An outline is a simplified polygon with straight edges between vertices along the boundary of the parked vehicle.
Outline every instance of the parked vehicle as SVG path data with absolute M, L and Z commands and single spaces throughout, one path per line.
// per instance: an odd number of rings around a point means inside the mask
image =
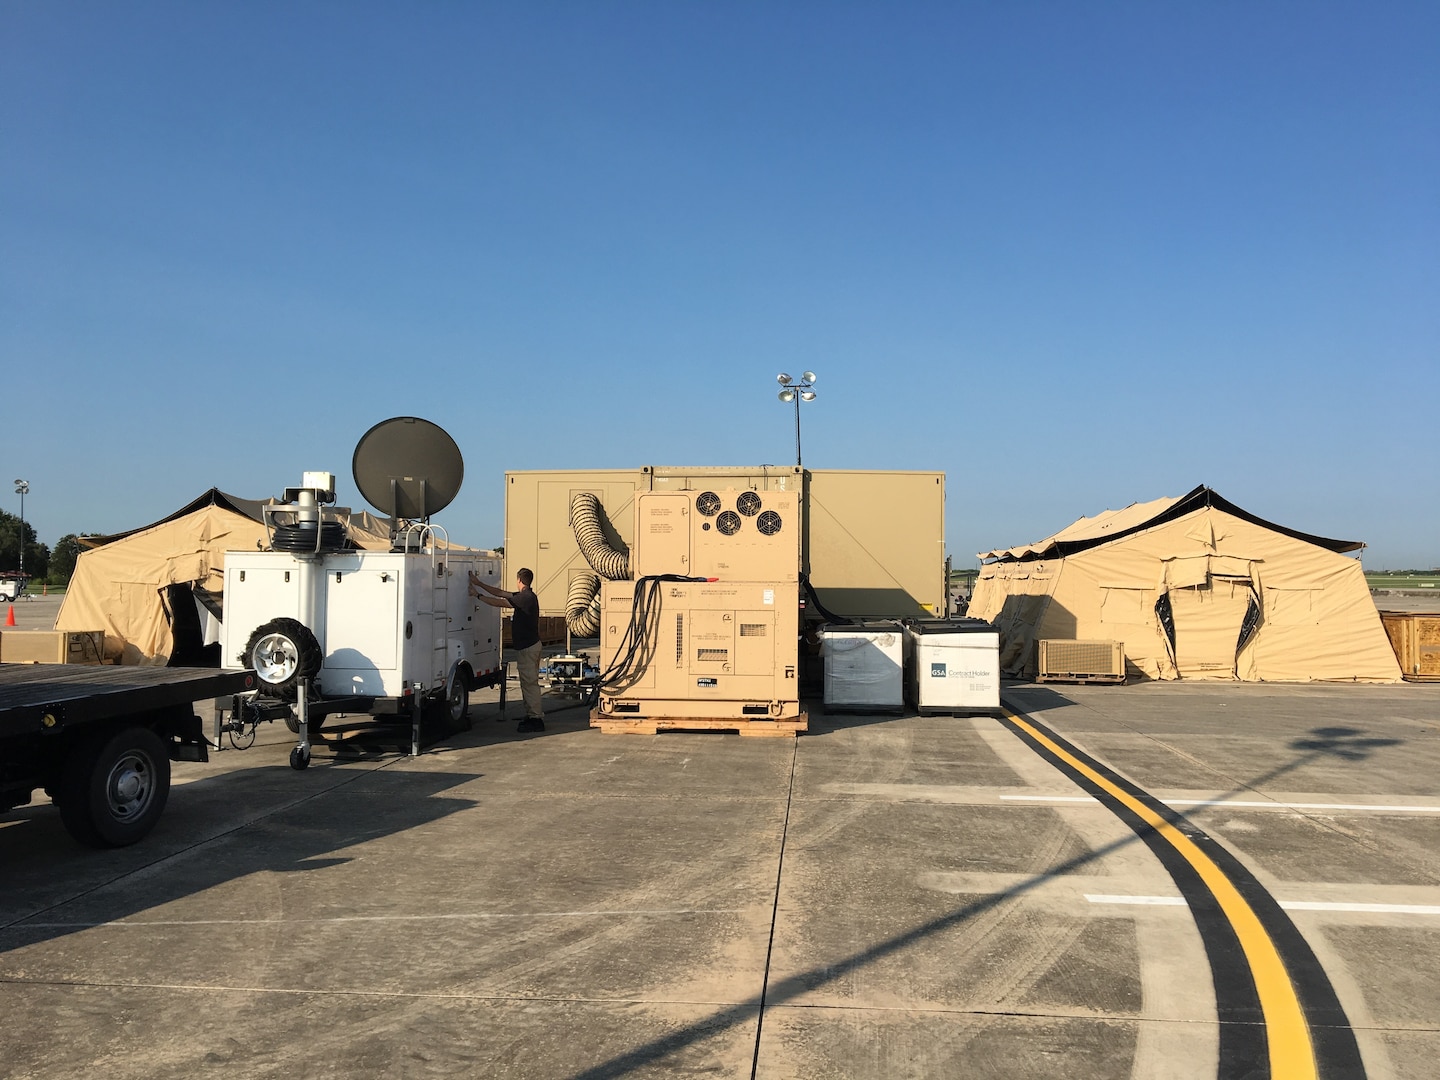
M 55 664 L 0 664 L 0 814 L 28 803 L 40 789 L 53 799 L 65 827 L 78 842 L 99 848 L 128 846 L 142 839 L 156 824 L 168 800 L 172 760 L 206 762 L 209 747 L 193 705 L 195 701 L 253 691 L 254 672 L 180 668 L 75 666 Z

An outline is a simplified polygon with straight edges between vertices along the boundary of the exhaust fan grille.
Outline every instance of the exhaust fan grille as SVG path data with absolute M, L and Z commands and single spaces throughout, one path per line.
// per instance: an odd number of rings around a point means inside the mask
M 769 536 L 776 535 L 782 528 L 782 519 L 778 513 L 767 510 L 760 515 L 757 521 L 757 528 L 762 535 Z
M 727 510 L 720 514 L 717 520 L 716 526 L 719 532 L 726 536 L 731 536 L 737 533 L 742 525 L 742 520 L 739 515 L 732 511 Z
M 706 517 L 712 517 L 719 511 L 722 504 L 719 496 L 714 491 L 706 491 L 697 496 L 695 505 L 697 512 Z
M 760 496 L 756 492 L 746 490 L 737 497 L 737 510 L 746 517 L 753 517 L 761 510 L 762 504 Z

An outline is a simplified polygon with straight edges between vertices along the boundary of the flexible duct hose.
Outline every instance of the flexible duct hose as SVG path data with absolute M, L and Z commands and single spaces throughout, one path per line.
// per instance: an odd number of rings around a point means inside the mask
M 589 638 L 599 636 L 601 620 L 601 584 L 598 576 L 590 572 L 578 576 L 572 581 L 567 595 L 566 614 L 567 628 L 572 636 Z
M 628 554 L 614 550 L 607 541 L 601 523 L 600 501 L 592 493 L 580 492 L 572 498 L 570 509 L 570 519 L 580 550 L 592 568 L 601 576 L 609 580 L 628 580 L 630 573 Z

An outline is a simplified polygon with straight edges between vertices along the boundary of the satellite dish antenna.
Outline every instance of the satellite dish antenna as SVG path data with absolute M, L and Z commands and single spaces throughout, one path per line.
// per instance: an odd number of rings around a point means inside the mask
M 379 422 L 362 436 L 353 453 L 352 470 L 357 487 L 365 499 L 381 514 L 394 519 L 427 520 L 452 502 L 462 485 L 464 472 L 461 452 L 452 437 L 436 424 L 418 417 L 402 416 Z

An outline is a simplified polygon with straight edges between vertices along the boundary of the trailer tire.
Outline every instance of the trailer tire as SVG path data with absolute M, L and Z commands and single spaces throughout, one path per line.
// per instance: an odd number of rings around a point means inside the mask
M 76 840 L 88 846 L 100 848 L 129 846 L 143 838 L 153 827 L 166 805 L 170 784 L 170 763 L 167 745 L 156 733 L 145 727 L 127 727 L 109 736 L 88 740 L 69 755 L 62 770 L 57 802 L 63 824 Z
M 302 622 L 284 617 L 273 619 L 257 628 L 251 635 L 242 655 L 244 665 L 255 670 L 257 679 L 265 691 L 288 700 L 295 700 L 298 681 L 312 678 L 319 670 L 323 661 L 323 653 L 315 636 Z
M 316 715 L 312 713 L 309 718 L 309 735 L 314 736 L 319 732 L 325 719 L 324 715 Z M 298 715 L 293 709 L 284 721 L 289 731 L 298 736 L 300 728 Z M 314 700 L 313 688 L 309 699 Z
M 470 694 L 465 671 L 457 671 L 453 679 L 446 700 L 447 715 L 452 729 L 467 731 L 472 729 L 472 723 L 468 715 Z

